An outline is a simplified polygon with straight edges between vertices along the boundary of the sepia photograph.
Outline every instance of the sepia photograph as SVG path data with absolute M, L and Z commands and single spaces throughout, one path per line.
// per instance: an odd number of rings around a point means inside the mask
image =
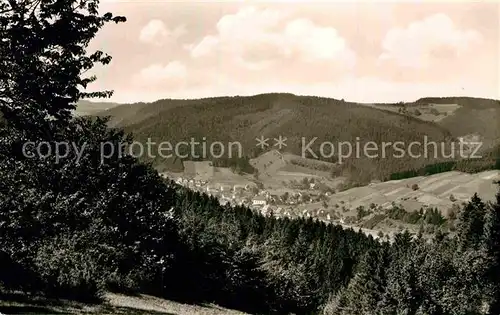
M 176 315 L 500 315 L 500 1 L 363 0 L 321 1 L 0 0 L 0 314 Z

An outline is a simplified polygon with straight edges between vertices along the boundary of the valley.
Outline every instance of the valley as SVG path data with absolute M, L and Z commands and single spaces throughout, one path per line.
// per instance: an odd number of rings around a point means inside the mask
M 206 139 L 210 141 L 236 141 L 241 144 L 245 158 L 215 159 L 146 158 L 165 176 L 184 186 L 217 197 L 221 202 L 253 208 L 264 214 L 279 217 L 311 217 L 321 220 L 359 229 L 375 237 L 394 234 L 403 230 L 433 232 L 438 229 L 449 232 L 454 230 L 455 211 L 476 192 L 486 200 L 493 200 L 496 191 L 495 180 L 499 180 L 500 106 L 498 101 L 472 98 L 423 98 L 411 103 L 379 104 L 352 103 L 341 100 L 276 93 L 242 97 L 226 97 L 192 100 L 160 100 L 155 102 L 120 105 L 107 105 L 109 109 L 93 114 L 110 117 L 109 125 L 123 128 L 132 134 L 137 142 L 169 140 Z M 306 156 L 300 146 L 301 138 L 314 138 L 329 142 L 354 141 L 366 142 L 401 141 L 405 143 L 422 141 L 422 137 L 451 147 L 455 143 L 481 143 L 479 159 L 448 158 L 439 156 L 439 148 L 429 157 L 414 158 L 406 156 L 399 158 L 391 156 L 392 151 L 385 157 L 371 158 L 364 156 L 349 157 L 344 161 L 337 160 L 339 153 L 330 158 Z M 255 147 L 255 138 L 261 136 L 270 140 L 286 134 L 287 143 L 280 149 Z M 427 211 L 437 211 L 441 217 L 434 225 L 426 223 L 424 217 Z M 396 212 L 400 209 L 413 216 L 411 220 Z M 318 152 L 319 145 L 313 144 L 313 151 Z M 471 114 L 478 119 L 471 121 Z
M 476 192 L 483 200 L 489 201 L 493 200 L 497 191 L 496 181 L 500 180 L 500 170 L 493 170 L 471 174 L 458 171 L 452 171 L 398 180 L 374 181 L 365 186 L 345 188 L 346 178 L 340 177 L 332 177 L 330 173 L 307 168 L 295 164 L 297 160 L 314 164 L 316 160 L 303 159 L 291 154 L 281 154 L 277 149 L 263 154 L 249 162 L 258 170 L 259 176 L 247 174 L 235 174 L 231 169 L 211 166 L 211 162 L 200 162 L 184 161 L 186 171 L 174 173 L 166 172 L 162 176 L 175 180 L 178 184 L 215 197 L 223 204 L 239 205 L 249 207 L 267 215 L 292 218 L 309 217 L 357 230 L 362 229 L 364 233 L 377 238 L 384 234 L 390 236 L 405 229 L 416 233 L 425 225 L 427 229 L 423 232 L 432 233 L 439 227 L 448 232 L 455 230 L 454 222 L 457 212 Z M 437 209 L 446 222 L 432 225 L 421 220 L 417 222 L 409 222 L 402 217 L 391 215 L 395 209 L 402 209 L 409 213 Z M 324 161 L 320 164 L 327 166 Z

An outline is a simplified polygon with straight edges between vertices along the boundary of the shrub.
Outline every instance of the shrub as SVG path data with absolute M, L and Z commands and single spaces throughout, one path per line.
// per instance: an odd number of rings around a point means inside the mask
M 433 225 L 437 225 L 437 226 L 441 225 L 446 222 L 446 220 L 441 214 L 438 209 L 428 209 L 425 213 L 423 217 L 424 221 L 429 224 Z
M 421 217 L 420 213 L 417 211 L 413 211 L 411 212 L 406 214 L 404 218 L 404 221 L 407 223 L 412 224 L 416 224 L 420 221 Z
M 8 253 L 0 249 L 0 295 L 3 290 L 8 291 L 15 291 L 19 290 L 24 291 L 30 291 L 30 289 L 37 286 L 38 280 L 37 275 L 31 270 L 22 264 L 12 258 Z
M 359 220 L 368 215 L 372 213 L 371 212 L 370 210 L 366 210 L 363 206 L 359 206 L 356 210 L 357 210 L 357 219 Z
M 440 112 L 435 108 L 431 108 L 430 111 L 431 114 L 435 116 L 441 115 L 440 114 Z
M 377 214 L 375 215 L 362 224 L 362 226 L 368 229 L 372 229 L 376 227 L 376 225 L 383 221 L 386 217 L 386 216 L 381 214 Z
M 44 286 L 44 293 L 50 296 L 60 297 L 83 301 L 97 301 L 101 299 L 104 288 L 104 261 L 99 258 L 103 256 L 98 247 L 88 243 L 83 243 L 84 240 L 79 236 L 74 235 L 72 236 L 56 237 L 52 239 L 45 241 L 40 247 L 35 258 L 35 267 L 40 276 Z

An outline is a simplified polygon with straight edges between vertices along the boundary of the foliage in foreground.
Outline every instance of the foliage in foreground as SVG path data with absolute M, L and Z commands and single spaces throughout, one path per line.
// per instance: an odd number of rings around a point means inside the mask
M 125 281 L 131 288 L 139 285 L 131 276 L 135 274 L 144 274 L 142 281 L 152 281 L 155 275 L 169 260 L 171 247 L 175 245 L 175 227 L 169 211 L 174 202 L 174 192 L 164 180 L 149 166 L 140 164 L 133 158 L 118 153 L 106 159 L 101 159 L 100 145 L 104 141 L 118 143 L 126 141 L 122 132 L 107 129 L 105 120 L 92 121 L 78 118 L 71 124 L 68 133 L 53 135 L 59 139 L 72 143 L 79 148 L 86 148 L 85 153 L 78 159 L 74 151 L 69 150 L 66 158 L 58 162 L 53 154 L 45 158 L 39 157 L 32 146 L 26 147 L 26 158 L 19 150 L 28 138 L 23 133 L 7 128 L 2 131 L 0 149 L 0 242 L 2 250 L 27 271 L 27 278 L 17 277 L 25 289 L 40 289 L 47 293 L 57 293 L 73 295 L 72 288 L 80 292 L 82 286 L 97 291 L 105 283 L 122 286 Z

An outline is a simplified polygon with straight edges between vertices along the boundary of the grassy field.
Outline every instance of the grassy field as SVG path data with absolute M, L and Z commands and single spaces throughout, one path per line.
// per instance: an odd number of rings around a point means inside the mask
M 129 296 L 118 294 L 109 293 L 105 295 L 105 303 L 94 305 L 62 300 L 53 300 L 42 298 L 29 298 L 23 295 L 9 295 L 0 300 L 0 314 L 52 315 L 61 314 L 88 314 L 111 315 L 158 315 L 162 314 L 167 315 L 243 315 L 247 313 L 222 308 L 215 305 L 189 305 L 166 300 L 146 295 Z

